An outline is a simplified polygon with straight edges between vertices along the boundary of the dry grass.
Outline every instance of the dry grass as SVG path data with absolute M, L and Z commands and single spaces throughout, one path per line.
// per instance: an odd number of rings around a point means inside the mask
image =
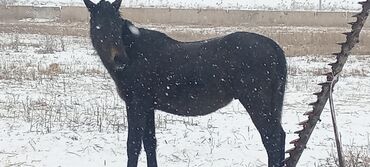
M 369 145 L 365 147 L 358 147 L 354 145 L 353 145 L 345 148 L 344 154 L 345 164 L 346 167 L 370 167 L 370 145 Z M 339 164 L 336 150 L 333 148 L 330 154 L 330 157 L 327 158 L 324 163 L 322 163 L 319 165 L 317 166 L 334 167 L 340 167 Z
M 59 64 L 55 63 L 50 64 L 46 69 L 40 69 L 38 70 L 39 74 L 44 75 L 55 76 L 63 72 L 62 71 L 62 70 Z

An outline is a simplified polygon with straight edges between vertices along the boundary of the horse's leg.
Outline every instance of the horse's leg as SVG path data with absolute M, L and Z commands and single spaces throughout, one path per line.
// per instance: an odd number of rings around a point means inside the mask
M 272 94 L 270 90 L 268 94 L 264 93 L 260 93 L 264 91 L 262 89 L 261 92 L 254 92 L 249 94 L 249 95 L 239 99 L 250 115 L 252 120 L 259 132 L 261 136 L 263 143 L 268 155 L 268 167 L 279 167 L 283 166 L 283 162 L 285 155 L 285 133 L 281 125 L 281 108 L 275 107 L 276 106 L 283 106 L 281 105 L 275 105 L 275 103 L 282 103 L 283 97 L 277 101 L 273 101 Z
M 142 140 L 144 135 L 144 131 L 146 127 L 148 114 L 150 110 L 150 107 L 146 107 L 149 105 L 145 105 L 145 103 L 140 102 L 136 100 L 134 100 L 126 102 L 127 108 L 128 130 L 127 151 L 128 158 L 128 162 L 127 167 L 137 167 L 138 162 L 138 158 L 140 154 L 141 150 Z
M 146 129 L 145 127 L 143 139 L 144 147 L 146 153 L 147 161 L 147 166 L 150 167 L 157 167 L 156 152 L 156 147 L 157 141 L 155 135 L 155 122 L 154 111 L 150 111 L 147 116 Z

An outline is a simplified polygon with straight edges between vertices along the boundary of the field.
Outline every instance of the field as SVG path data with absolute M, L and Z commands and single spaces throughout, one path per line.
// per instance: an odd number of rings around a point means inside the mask
M 0 36 L 0 112 L 0 166 L 64 166 L 68 167 L 91 166 L 126 166 L 126 121 L 125 104 L 117 95 L 114 84 L 91 46 L 89 38 L 82 37 L 3 33 Z M 160 111 L 156 111 L 156 120 L 158 147 L 158 160 L 160 165 L 166 167 L 225 167 L 266 166 L 267 157 L 258 133 L 242 105 L 236 100 L 226 107 L 210 115 L 199 117 L 181 117 L 167 114 Z M 370 140 L 370 56 L 351 56 L 335 89 L 334 95 L 341 138 L 344 145 L 344 150 L 358 161 L 359 166 L 369 166 Z M 292 148 L 289 142 L 297 137 L 293 132 L 299 130 L 298 122 L 306 119 L 303 113 L 310 110 L 308 103 L 315 101 L 315 96 L 311 94 L 320 90 L 317 84 L 326 79 L 321 75 L 329 70 L 327 64 L 334 60 L 332 56 L 320 55 L 287 57 L 289 74 L 283 114 L 283 126 L 287 134 L 286 149 Z M 335 166 L 334 158 L 335 152 L 332 125 L 328 108 L 323 113 L 298 166 Z M 140 166 L 145 166 L 145 153 L 140 158 Z

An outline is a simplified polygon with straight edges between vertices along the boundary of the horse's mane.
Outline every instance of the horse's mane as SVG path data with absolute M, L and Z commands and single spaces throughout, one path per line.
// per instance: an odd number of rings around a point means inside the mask
M 158 40 L 173 41 L 178 41 L 170 37 L 164 33 L 154 30 L 149 30 L 151 29 L 137 27 L 129 20 L 121 18 L 123 26 L 122 37 L 123 40 L 125 44 L 130 44 L 130 43 L 135 41 L 139 38 L 142 38 L 149 39 L 152 41 Z M 129 26 L 132 26 L 138 29 L 139 30 L 139 34 L 133 34 L 132 30 L 130 30 Z

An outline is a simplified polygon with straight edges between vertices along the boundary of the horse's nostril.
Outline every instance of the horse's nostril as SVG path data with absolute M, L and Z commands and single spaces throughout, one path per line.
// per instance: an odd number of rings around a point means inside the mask
M 115 56 L 114 58 L 114 62 L 117 64 L 123 63 L 121 59 L 120 60 L 119 56 Z

